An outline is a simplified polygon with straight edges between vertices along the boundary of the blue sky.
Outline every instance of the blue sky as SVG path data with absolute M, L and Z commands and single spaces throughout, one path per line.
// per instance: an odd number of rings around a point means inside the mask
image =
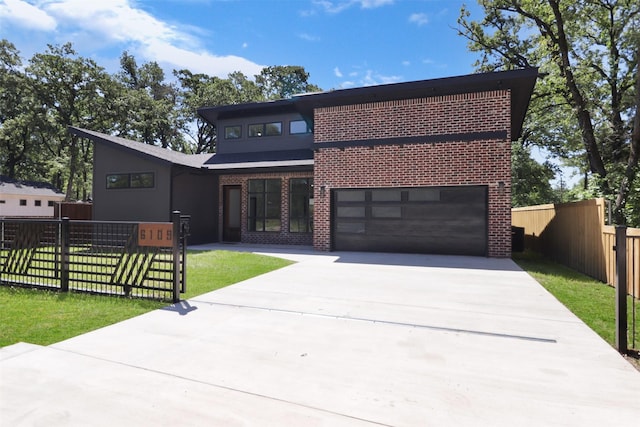
M 169 78 L 172 69 L 188 68 L 192 71 L 225 77 L 230 72 L 238 70 L 252 77 L 267 65 L 302 65 L 311 75 L 310 81 L 325 90 L 459 75 L 472 73 L 475 56 L 467 50 L 466 41 L 455 33 L 456 22 L 463 0 L 126 0 L 0 0 L 0 36 L 15 44 L 24 59 L 45 50 L 47 43 L 60 44 L 71 41 L 80 55 L 91 58 L 112 73 L 118 70 L 120 54 L 125 50 L 134 55 L 139 62 L 156 61 L 165 69 Z M 471 10 L 479 11 L 474 0 L 468 0 Z
M 461 5 L 466 3 L 474 19 L 482 19 L 481 10 L 474 0 L 130 0 L 0 0 L 0 36 L 14 43 L 25 60 L 46 49 L 47 44 L 71 42 L 80 55 L 91 58 L 112 73 L 119 71 L 119 57 L 125 50 L 136 57 L 138 64 L 154 60 L 161 65 L 169 79 L 173 69 L 188 69 L 194 72 L 223 77 L 234 71 L 241 71 L 251 77 L 268 65 L 302 65 L 310 74 L 310 81 L 325 90 L 454 76 L 473 73 L 476 55 L 468 51 L 466 40 L 455 33 Z M 534 149 L 534 158 L 542 162 L 547 154 Z M 564 179 L 575 180 L 567 170 Z

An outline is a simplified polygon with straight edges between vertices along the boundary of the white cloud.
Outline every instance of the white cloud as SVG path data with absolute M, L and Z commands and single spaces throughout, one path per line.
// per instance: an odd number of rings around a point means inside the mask
M 334 70 L 334 75 L 339 78 L 342 78 L 343 76 L 343 75 L 339 68 L 337 67 L 335 67 Z
M 429 19 L 427 15 L 428 14 L 422 13 L 412 13 L 409 18 L 409 22 L 417 24 L 419 26 L 425 25 L 429 23 Z
M 245 49 L 249 46 L 247 42 L 245 42 L 242 44 L 242 48 Z
M 55 30 L 57 25 L 55 19 L 46 12 L 33 5 L 21 0 L 5 0 L 0 6 L 0 20 L 10 21 L 19 26 L 33 30 L 46 31 L 51 31 Z
M 411 62 L 407 60 L 405 60 L 400 63 L 404 66 L 410 66 L 411 64 Z
M 195 73 L 203 73 L 211 75 L 226 77 L 230 73 L 236 71 L 241 71 L 249 77 L 259 74 L 263 67 L 244 58 L 232 55 L 224 56 L 213 55 L 205 51 L 194 51 L 181 48 L 162 41 L 155 41 L 146 44 L 142 47 L 141 51 L 145 57 L 150 58 L 162 64 L 167 64 L 174 68 L 186 68 Z
M 301 33 L 297 35 L 300 39 L 313 42 L 320 41 L 320 37 L 311 35 L 307 33 Z
M 372 9 L 388 5 L 393 4 L 395 0 L 352 0 L 340 1 L 318 0 L 313 0 L 314 4 L 328 13 L 339 13 L 354 6 L 360 6 L 361 9 Z M 311 15 L 308 11 L 306 15 L 307 16 Z
M 10 11 L 13 20 L 25 26 L 25 18 L 20 18 L 28 14 L 32 19 L 32 26 L 39 22 L 40 28 L 49 31 L 56 29 L 56 36 L 67 34 L 68 40 L 76 43 L 73 39 L 87 43 L 91 41 L 102 48 L 111 47 L 130 51 L 143 61 L 156 61 L 161 65 L 179 69 L 186 68 L 194 71 L 222 77 L 233 71 L 240 71 L 249 76 L 259 73 L 263 67 L 245 58 L 232 55 L 220 56 L 206 50 L 201 44 L 202 34 L 208 32 L 204 29 L 180 23 L 180 28 L 162 20 L 137 7 L 134 0 L 104 0 L 100 1 L 78 0 L 50 0 L 28 3 L 17 0 L 5 0 L 4 5 L 0 4 L 0 20 Z
M 382 6 L 389 5 L 394 3 L 394 0 L 360 0 L 357 2 L 361 4 L 361 8 L 365 9 L 381 7 Z

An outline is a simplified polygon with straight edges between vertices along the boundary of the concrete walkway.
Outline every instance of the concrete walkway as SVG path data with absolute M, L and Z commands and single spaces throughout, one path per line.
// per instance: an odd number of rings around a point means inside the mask
M 640 420 L 640 373 L 510 260 L 463 257 L 345 253 L 316 253 L 298 248 L 260 248 L 216 246 L 220 248 L 263 252 L 299 261 L 292 266 L 47 347 L 20 344 L 0 349 L 0 426 L 511 426 L 577 426 L 636 425 Z

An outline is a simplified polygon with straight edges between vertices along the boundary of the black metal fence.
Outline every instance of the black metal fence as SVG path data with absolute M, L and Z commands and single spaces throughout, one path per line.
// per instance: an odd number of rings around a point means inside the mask
M 60 220 L 32 220 L 0 219 L 0 285 L 32 287 L 103 294 L 164 300 L 179 301 L 181 292 L 186 291 L 186 240 L 188 233 L 188 218 L 174 211 L 171 223 L 144 223 Z

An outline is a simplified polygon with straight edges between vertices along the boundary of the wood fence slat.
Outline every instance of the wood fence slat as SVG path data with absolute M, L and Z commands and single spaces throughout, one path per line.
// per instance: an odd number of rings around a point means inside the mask
M 605 224 L 606 208 L 605 200 L 601 198 L 590 200 L 560 204 L 549 204 L 512 209 L 512 225 L 525 228 L 525 247 L 544 254 L 551 259 L 613 286 L 615 282 L 615 227 Z M 627 228 L 628 293 L 640 297 L 640 228 Z

